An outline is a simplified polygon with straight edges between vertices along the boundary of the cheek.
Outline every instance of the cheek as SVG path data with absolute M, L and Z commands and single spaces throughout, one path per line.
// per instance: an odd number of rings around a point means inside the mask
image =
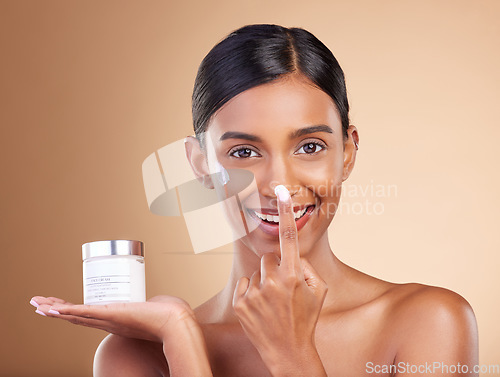
M 343 163 L 341 164 L 336 163 L 336 160 L 329 163 L 315 164 L 315 166 L 311 166 L 302 173 L 302 181 L 307 190 L 313 193 L 318 205 L 317 211 L 317 215 L 332 220 L 337 210 L 340 199 L 342 186 Z
M 330 162 L 326 162 L 314 164 L 310 164 L 307 168 L 302 170 L 301 177 L 302 184 L 322 200 L 327 201 L 338 199 L 340 195 L 340 189 L 342 182 L 343 166 L 332 161 Z
M 242 169 L 227 169 L 228 179 L 227 184 L 223 186 L 222 182 L 214 181 L 214 185 L 219 199 L 218 207 L 223 209 L 225 220 L 229 225 L 233 234 L 233 241 L 240 238 L 253 231 L 258 225 L 250 219 L 248 214 L 243 208 L 246 198 L 253 193 L 257 192 L 257 186 L 254 176 L 251 171 Z

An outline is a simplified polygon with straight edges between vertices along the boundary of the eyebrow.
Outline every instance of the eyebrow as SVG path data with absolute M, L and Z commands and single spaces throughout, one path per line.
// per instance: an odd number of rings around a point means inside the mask
M 320 132 L 331 133 L 333 133 L 333 129 L 330 127 L 326 125 L 314 125 L 312 126 L 306 127 L 296 130 L 289 134 L 289 139 L 294 139 L 308 134 Z
M 288 137 L 290 140 L 306 135 L 319 132 L 333 133 L 333 129 L 326 125 L 320 124 L 322 125 L 315 125 L 302 128 L 294 131 L 289 134 Z M 219 140 L 222 141 L 228 139 L 241 139 L 250 141 L 255 142 L 262 142 L 261 138 L 255 135 L 250 134 L 241 132 L 228 131 L 221 136 Z

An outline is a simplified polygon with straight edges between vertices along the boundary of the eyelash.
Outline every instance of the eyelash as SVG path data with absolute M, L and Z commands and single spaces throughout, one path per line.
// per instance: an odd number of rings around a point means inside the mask
M 231 157 L 239 159 L 244 159 L 252 157 L 256 157 L 257 156 L 241 157 L 237 157 L 233 155 L 235 153 L 239 151 L 242 151 L 247 149 L 254 153 L 257 153 L 251 147 L 247 146 L 238 146 L 240 147 L 236 147 L 230 150 L 229 155 Z
M 239 151 L 247 149 L 251 151 L 251 153 L 257 153 L 252 147 L 243 145 L 244 146 L 239 146 L 232 149 L 228 152 L 229 156 L 235 158 L 241 159 L 245 159 L 253 157 L 257 157 L 255 156 L 241 157 L 237 157 L 233 155 L 235 153 Z M 299 150 L 308 145 L 311 144 L 318 146 L 322 148 L 321 150 L 310 153 L 303 152 L 298 154 L 303 154 L 314 155 L 318 153 L 327 148 L 325 143 L 316 140 L 314 141 L 306 141 L 299 149 Z
M 299 149 L 299 150 L 308 145 L 311 144 L 321 147 L 321 150 L 310 153 L 299 153 L 302 154 L 315 155 L 323 150 L 327 149 L 326 148 L 326 144 L 322 142 L 315 140 L 317 141 L 306 141 Z

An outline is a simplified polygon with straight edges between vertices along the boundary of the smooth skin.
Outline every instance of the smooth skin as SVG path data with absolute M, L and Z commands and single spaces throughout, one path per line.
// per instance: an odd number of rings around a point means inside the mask
M 94 368 L 95 376 L 335 376 L 477 376 L 471 368 L 478 363 L 477 325 L 472 309 L 465 299 L 450 290 L 415 283 L 395 284 L 372 277 L 345 265 L 331 250 L 327 231 L 339 202 L 342 182 L 348 178 L 354 166 L 359 136 L 355 126 L 349 126 L 347 138 L 343 138 L 339 114 L 332 99 L 301 75 L 292 74 L 277 81 L 250 89 L 233 98 L 216 113 L 208 127 L 217 160 L 227 169 L 249 169 L 254 175 L 259 189 L 240 196 L 244 208 L 277 208 L 275 188 L 280 183 L 289 188 L 291 199 L 278 202 L 280 225 L 279 236 L 275 237 L 257 229 L 234 243 L 234 259 L 230 277 L 224 289 L 193 311 L 183 299 L 162 295 L 143 303 L 96 306 L 74 305 L 52 297 L 34 296 L 39 312 L 77 324 L 99 328 L 112 333 L 103 340 L 96 353 Z M 207 187 L 214 187 L 205 179 L 213 163 L 195 138 L 189 137 L 186 144 L 186 153 L 194 172 Z M 291 206 L 316 204 L 314 212 L 304 227 L 297 232 Z M 469 373 L 424 369 L 426 364 L 444 366 L 469 365 Z M 314 125 L 326 125 L 331 131 L 308 128 Z M 240 133 L 234 137 L 219 139 L 228 132 Z

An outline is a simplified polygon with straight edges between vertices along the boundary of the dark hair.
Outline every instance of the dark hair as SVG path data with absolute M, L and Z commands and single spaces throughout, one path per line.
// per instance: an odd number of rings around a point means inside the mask
M 192 99 L 192 109 L 194 132 L 203 146 L 203 138 L 199 137 L 205 132 L 209 122 L 214 113 L 233 97 L 246 90 L 277 79 L 281 76 L 292 73 L 301 73 L 332 98 L 340 114 L 344 139 L 347 138 L 347 130 L 349 126 L 348 112 L 349 108 L 343 71 L 331 51 L 311 33 L 301 28 L 287 28 L 272 24 L 255 24 L 246 26 L 234 31 L 212 48 L 201 63 L 195 81 Z

